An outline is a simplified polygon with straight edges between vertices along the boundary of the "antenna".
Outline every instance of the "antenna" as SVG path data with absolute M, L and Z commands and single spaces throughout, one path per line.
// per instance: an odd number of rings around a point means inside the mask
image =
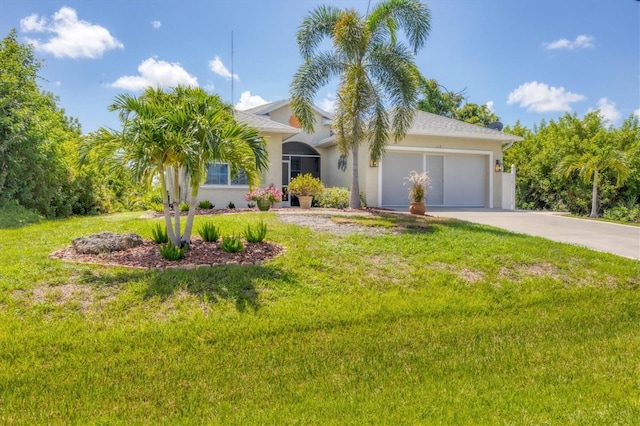
M 233 31 L 231 31 L 231 106 L 233 106 Z

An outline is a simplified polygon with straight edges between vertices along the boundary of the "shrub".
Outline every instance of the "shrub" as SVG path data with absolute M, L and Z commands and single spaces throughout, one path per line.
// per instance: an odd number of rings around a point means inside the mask
M 227 206 L 228 209 L 235 209 L 235 204 L 231 201 L 230 201 Z
M 337 187 L 332 187 L 327 189 L 317 197 L 318 206 L 325 208 L 331 208 L 344 209 L 349 206 L 350 192 L 347 188 Z
M 190 208 L 190 207 L 189 203 L 183 202 L 181 202 L 179 206 L 179 210 L 182 212 L 188 212 Z
M 212 209 L 216 206 L 208 200 L 203 200 L 198 203 L 198 207 L 202 209 Z
M 255 232 L 251 225 L 247 225 L 244 235 L 246 240 L 251 243 L 258 243 L 263 241 L 266 235 L 267 231 L 267 225 L 261 220 L 256 226 Z
M 247 204 L 248 208 L 252 209 L 256 207 L 256 203 L 250 202 Z
M 232 253 L 237 253 L 243 251 L 244 247 L 240 237 L 234 235 L 229 236 L 225 236 L 222 240 L 221 247 L 225 252 Z
M 619 205 L 605 211 L 603 217 L 606 219 L 619 221 L 626 222 L 640 222 L 640 205 L 636 205 L 630 208 L 623 205 Z
M 215 226 L 212 222 L 207 222 L 202 225 L 198 230 L 199 235 L 201 236 L 204 241 L 209 242 L 216 242 L 220 236 L 220 232 L 219 228 Z
M 322 183 L 319 178 L 313 177 L 313 175 L 309 173 L 301 174 L 292 179 L 289 183 L 288 187 L 288 192 L 293 195 L 298 196 L 316 196 L 322 193 L 325 189 Z
M 159 250 L 162 257 L 168 260 L 175 261 L 182 259 L 184 257 L 185 249 L 176 246 L 169 242 L 170 243 L 163 244 L 159 246 Z
M 169 242 L 166 226 L 163 226 L 159 223 L 157 223 L 153 229 L 152 227 L 152 238 L 155 243 L 159 244 L 163 244 Z

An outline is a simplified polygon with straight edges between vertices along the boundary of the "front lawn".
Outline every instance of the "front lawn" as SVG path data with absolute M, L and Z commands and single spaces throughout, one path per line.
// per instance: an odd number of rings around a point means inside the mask
M 479 225 L 441 220 L 421 222 L 393 217 L 338 218 L 334 221 L 380 227 L 390 232 L 380 235 L 336 235 L 280 222 L 275 213 L 219 214 L 211 218 L 225 233 L 242 232 L 247 224 L 265 220 L 269 227 L 267 238 L 286 247 L 284 254 L 262 265 L 155 271 L 71 264 L 46 258 L 48 254 L 69 244 L 72 238 L 101 231 L 136 232 L 149 239 L 156 220 L 140 219 L 140 213 L 50 221 L 0 229 L 0 424 L 441 424 L 634 424 L 640 416 L 640 262 Z

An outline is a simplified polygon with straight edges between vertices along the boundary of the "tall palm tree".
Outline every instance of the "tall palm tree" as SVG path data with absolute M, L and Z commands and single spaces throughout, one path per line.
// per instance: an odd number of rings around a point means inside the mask
M 87 138 L 83 158 L 93 152 L 101 161 L 103 166 L 110 164 L 124 165 L 132 169 L 136 179 L 150 186 L 155 177 L 159 180 L 162 194 L 168 194 L 167 178 L 172 180 L 174 222 L 171 221 L 171 209 L 168 198 L 162 197 L 168 238 L 176 245 L 188 244 L 191 236 L 198 188 L 206 177 L 206 167 L 211 162 L 217 161 L 228 162 L 233 176 L 241 167 L 245 172 L 251 185 L 259 182 L 261 172 L 268 166 L 266 144 L 257 130 L 238 123 L 234 118 L 232 108 L 222 102 L 218 96 L 208 94 L 200 88 L 179 87 L 165 93 L 162 89 L 147 88 L 139 97 L 128 95 L 119 95 L 109 107 L 110 111 L 117 111 L 123 126 L 122 132 L 103 128 Z M 186 170 L 191 186 L 190 209 L 184 234 L 181 235 L 181 221 L 178 201 L 180 197 L 178 183 L 181 169 Z
M 621 186 L 629 178 L 631 171 L 628 165 L 626 157 L 624 153 L 607 143 L 605 129 L 600 129 L 594 137 L 595 141 L 593 149 L 583 153 L 566 155 L 557 166 L 556 170 L 568 178 L 573 172 L 578 171 L 578 175 L 582 178 L 585 184 L 592 183 L 592 199 L 590 217 L 594 218 L 598 216 L 598 187 L 600 180 L 600 175 L 606 171 L 611 171 L 616 177 L 616 186 Z
M 403 138 L 411 124 L 419 93 L 419 73 L 414 61 L 414 54 L 423 46 L 430 31 L 430 13 L 427 7 L 418 0 L 384 0 L 365 16 L 352 9 L 342 9 L 331 6 L 320 6 L 310 13 L 303 21 L 297 33 L 297 42 L 304 61 L 295 74 L 291 86 L 291 106 L 306 132 L 313 132 L 314 116 L 312 104 L 317 91 L 335 77 L 339 79 L 335 119 L 333 125 L 338 147 L 342 155 L 352 155 L 352 172 L 350 208 L 360 208 L 358 169 L 358 149 L 361 142 L 368 140 L 370 160 L 377 162 L 382 156 L 392 130 L 395 142 Z M 398 29 L 403 29 L 411 50 L 398 40 Z M 319 52 L 323 39 L 330 39 L 332 50 Z M 387 113 L 387 108 L 394 109 L 391 118 Z

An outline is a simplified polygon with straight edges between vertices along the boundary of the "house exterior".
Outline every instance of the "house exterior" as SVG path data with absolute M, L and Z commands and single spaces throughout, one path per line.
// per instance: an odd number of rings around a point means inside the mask
M 502 165 L 502 150 L 522 138 L 499 131 L 417 110 L 413 122 L 405 138 L 397 143 L 390 142 L 381 161 L 376 164 L 370 164 L 367 143 L 361 145 L 359 170 L 360 190 L 364 193 L 367 206 L 404 209 L 409 205 L 408 192 L 404 179 L 412 170 L 429 172 L 431 187 L 427 193 L 427 206 L 503 208 L 503 172 L 496 169 L 496 164 Z M 315 133 L 309 134 L 302 130 L 286 99 L 236 113 L 238 120 L 258 128 L 267 141 L 271 168 L 263 175 L 262 186 L 271 185 L 280 187 L 285 193 L 289 180 L 301 173 L 309 173 L 320 178 L 327 187 L 339 186 L 349 188 L 351 180 L 351 159 L 342 157 L 337 148 L 331 129 L 332 114 L 315 107 Z M 219 207 L 225 207 L 230 201 L 240 208 L 246 205 L 244 197 L 249 188 L 241 177 L 232 182 L 225 165 L 210 165 L 206 183 L 200 188 L 198 200 L 209 200 Z M 282 207 L 296 205 L 296 200 L 285 197 Z

